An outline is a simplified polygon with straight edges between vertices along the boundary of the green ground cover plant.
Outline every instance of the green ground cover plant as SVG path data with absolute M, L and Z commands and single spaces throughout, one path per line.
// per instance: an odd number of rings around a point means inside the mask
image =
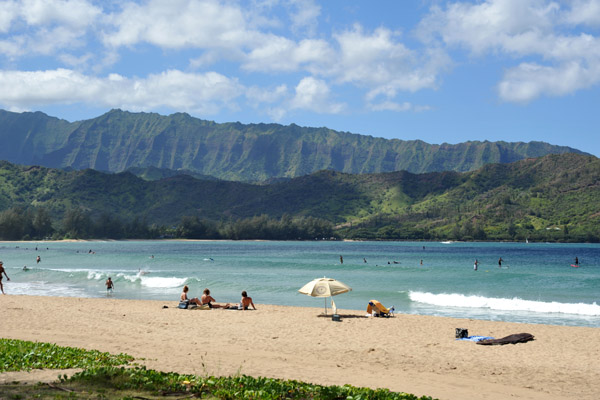
M 110 366 L 127 364 L 135 359 L 127 354 L 111 355 L 110 353 L 71 347 L 63 347 L 55 344 L 8 339 L 0 338 L 0 372 L 29 370 L 34 369 L 57 369 L 80 368 L 87 368 L 100 365 L 105 366 Z
M 418 397 L 412 394 L 392 392 L 387 389 L 360 388 L 348 385 L 340 386 L 329 386 L 315 385 L 298 381 L 240 375 L 228 377 L 185 375 L 172 372 L 163 372 L 147 369 L 143 366 L 129 365 L 134 358 L 125 354 L 113 355 L 93 350 L 57 346 L 53 344 L 6 339 L 0 339 L 0 372 L 27 370 L 38 368 L 58 369 L 69 368 L 83 368 L 83 370 L 70 377 L 60 375 L 55 383 L 48 384 L 26 385 L 15 382 L 0 386 L 0 392 L 8 399 L 24 399 L 28 398 L 47 399 L 157 399 L 166 396 L 170 398 L 241 399 L 271 400 L 276 399 L 314 399 L 379 400 L 388 399 L 411 400 L 434 400 L 428 396 Z

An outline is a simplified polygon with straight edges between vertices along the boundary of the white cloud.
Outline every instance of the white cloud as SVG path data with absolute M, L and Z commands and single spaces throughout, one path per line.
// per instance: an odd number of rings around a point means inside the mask
M 261 45 L 249 52 L 242 66 L 245 70 L 263 72 L 269 71 L 282 72 L 290 72 L 297 71 L 302 68 L 310 70 L 320 69 L 319 65 L 335 57 L 334 53 L 327 42 L 323 40 L 315 40 L 309 39 L 303 40 L 298 43 L 284 37 L 271 35 L 269 39 L 263 41 Z
M 447 9 L 443 10 L 438 7 L 433 7 L 430 14 L 422 20 L 418 30 L 422 39 L 430 39 L 438 35 L 445 44 L 452 46 L 463 46 L 476 55 L 480 55 L 487 51 L 496 50 L 521 53 L 540 42 L 543 37 L 551 32 L 555 15 L 558 10 L 558 4 L 545 0 L 489 0 L 478 3 L 457 2 L 448 5 Z
M 600 22 L 600 0 L 575 0 L 565 4 L 570 8 L 562 8 L 560 3 L 548 0 L 488 0 L 477 3 L 457 2 L 448 5 L 446 9 L 433 7 L 429 15 L 420 22 L 419 31 L 420 37 L 433 43 L 438 37 L 445 46 L 466 48 L 473 56 L 483 57 L 492 54 L 498 56 L 509 55 L 511 60 L 525 59 L 517 66 L 508 68 L 498 87 L 498 94 L 504 101 L 529 102 L 540 96 L 561 96 L 599 83 L 598 69 L 594 66 L 600 64 L 600 38 L 589 33 L 576 31 L 571 28 L 578 24 L 594 26 Z M 532 59 L 540 60 L 533 63 Z
M 0 31 L 13 34 L 0 41 L 0 53 L 11 59 L 39 54 L 44 55 L 58 54 L 60 50 L 66 49 L 71 50 L 85 45 L 84 37 L 88 30 L 92 28 L 101 14 L 101 9 L 84 0 L 24 0 L 19 2 L 10 2 L 0 3 Z M 17 29 L 11 32 L 11 28 Z
M 25 21 L 30 25 L 43 25 L 60 24 L 64 26 L 83 28 L 90 24 L 92 24 L 101 13 L 100 9 L 89 2 L 84 0 L 22 0 L 21 14 Z
M 297 32 L 305 30 L 310 37 L 315 34 L 317 28 L 318 22 L 317 18 L 319 17 L 321 11 L 321 7 L 311 0 L 290 0 L 290 5 L 293 11 L 289 14 L 292 21 L 292 31 Z
M 571 0 L 570 9 L 566 14 L 564 19 L 568 23 L 576 25 L 580 24 L 595 27 L 600 26 L 600 0 Z
M 284 83 L 273 88 L 263 88 L 256 86 L 249 87 L 246 92 L 246 97 L 248 98 L 251 105 L 256 105 L 259 103 L 273 103 L 280 102 L 284 99 L 289 95 L 287 86 Z
M 555 67 L 541 66 L 541 65 L 529 63 L 524 63 L 508 71 L 498 86 L 498 92 L 500 97 L 506 101 L 525 103 L 543 95 L 554 96 L 561 96 L 566 95 L 600 82 L 600 67 L 597 63 L 593 66 L 586 67 L 576 62 L 571 62 Z
M 383 111 L 404 112 L 408 112 L 410 111 L 415 112 L 419 112 L 426 111 L 432 108 L 428 106 L 421 106 L 415 105 L 409 102 L 398 103 L 390 101 L 386 101 L 376 104 L 369 104 L 369 109 L 373 111 Z
M 172 49 L 193 48 L 204 48 L 208 49 L 221 48 L 236 50 L 253 41 L 257 33 L 247 29 L 244 15 L 241 9 L 215 0 L 194 1 L 190 0 L 173 0 L 168 2 L 157 0 L 152 0 L 144 4 L 126 3 L 120 13 L 111 14 L 107 20 L 114 29 L 104 32 L 104 44 L 115 47 L 135 45 L 139 43 L 147 43 L 164 48 Z
M 28 108 L 51 104 L 70 104 L 79 102 L 96 106 L 130 109 L 136 111 L 151 110 L 160 107 L 166 107 L 175 110 L 213 114 L 224 108 L 236 108 L 235 100 L 244 93 L 244 88 L 235 79 L 231 79 L 215 72 L 200 74 L 191 74 L 176 70 L 171 70 L 141 78 L 129 78 L 116 74 L 111 74 L 105 78 L 89 76 L 66 68 L 53 70 L 28 72 L 20 71 L 0 71 L 0 87 L 6 88 L 0 94 L 0 103 L 17 107 Z
M 301 109 L 308 110 L 319 113 L 325 113 L 336 114 L 344 110 L 345 104 L 332 102 L 330 89 L 324 81 L 316 79 L 312 77 L 306 77 L 301 80 L 295 89 L 295 95 L 291 102 L 290 107 L 292 109 Z
M 372 33 L 366 33 L 361 26 L 355 25 L 352 30 L 333 35 L 339 46 L 339 57 L 336 57 L 327 73 L 338 83 L 350 83 L 359 87 L 368 89 L 366 98 L 369 102 L 376 97 L 382 95 L 390 99 L 396 96 L 399 91 L 408 91 L 413 92 L 423 89 L 436 87 L 439 74 L 451 66 L 451 62 L 445 52 L 440 49 L 434 49 L 420 52 L 410 49 L 398 40 L 399 34 L 385 28 L 378 28 Z
M 18 4 L 14 1 L 0 1 L 0 33 L 8 32 L 11 26 L 13 20 L 17 17 L 18 13 Z

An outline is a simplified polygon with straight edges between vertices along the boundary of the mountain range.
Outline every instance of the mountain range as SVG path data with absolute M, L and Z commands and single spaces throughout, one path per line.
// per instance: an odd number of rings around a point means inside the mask
M 522 160 L 507 164 L 487 164 L 477 170 L 463 173 L 451 171 L 416 174 L 404 171 L 372 174 L 349 174 L 326 170 L 280 182 L 259 185 L 232 181 L 202 180 L 186 175 L 179 175 L 149 182 L 128 172 L 115 174 L 86 169 L 69 171 L 36 166 L 27 167 L 0 161 L 0 212 L 16 207 L 46 209 L 57 225 L 70 209 L 80 210 L 93 218 L 109 215 L 122 220 L 137 218 L 151 224 L 177 225 L 185 215 L 212 221 L 237 220 L 262 215 L 273 218 L 292 217 L 316 217 L 336 225 L 337 233 L 345 238 L 388 239 L 480 239 L 509 240 L 520 239 L 598 241 L 600 237 L 600 159 L 591 156 L 569 153 Z M 3 221 L 0 213 L 0 229 Z
M 110 172 L 122 172 L 130 169 L 146 179 L 155 179 L 175 175 L 181 172 L 203 178 L 212 177 L 225 180 L 257 182 L 273 179 L 298 177 L 322 170 L 331 170 L 353 174 L 362 174 L 401 171 L 420 173 L 440 171 L 472 171 L 490 163 L 509 163 L 528 158 L 554 154 L 573 153 L 586 154 L 576 149 L 539 142 L 488 142 L 472 141 L 456 144 L 429 144 L 419 140 L 385 139 L 322 128 L 301 127 L 296 125 L 220 123 L 198 119 L 184 113 L 178 113 L 167 116 L 151 113 L 134 113 L 118 110 L 113 110 L 96 118 L 73 122 L 52 117 L 40 112 L 17 113 L 0 110 L 0 159 L 23 165 L 37 165 L 55 168 L 91 169 Z

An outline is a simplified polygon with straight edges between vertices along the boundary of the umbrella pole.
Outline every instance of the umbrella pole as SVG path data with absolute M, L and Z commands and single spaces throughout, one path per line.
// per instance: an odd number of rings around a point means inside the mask
M 324 298 L 325 302 L 325 315 L 327 315 L 327 299 L 326 297 Z

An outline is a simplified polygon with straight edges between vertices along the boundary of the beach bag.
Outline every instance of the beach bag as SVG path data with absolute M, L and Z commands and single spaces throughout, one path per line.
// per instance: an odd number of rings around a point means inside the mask
M 189 302 L 187 301 L 180 301 L 178 307 L 180 309 L 187 309 L 189 304 Z
M 455 331 L 455 337 L 458 338 L 464 338 L 468 337 L 468 330 L 463 328 L 456 328 Z

